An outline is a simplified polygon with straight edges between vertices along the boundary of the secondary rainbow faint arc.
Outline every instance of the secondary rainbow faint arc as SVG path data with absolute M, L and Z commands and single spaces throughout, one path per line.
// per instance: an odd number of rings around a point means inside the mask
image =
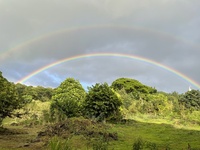
M 180 77 L 189 82 L 199 89 L 200 89 L 200 85 L 195 81 L 178 71 L 153 60 L 139 56 L 127 54 L 117 53 L 91 53 L 93 54 L 88 54 L 78 55 L 70 57 L 64 58 L 44 66 L 39 69 L 32 72 L 28 75 L 16 82 L 19 83 L 23 83 L 34 76 L 42 72 L 43 71 L 55 66 L 63 63 L 66 62 L 79 59 L 90 57 L 100 57 L 105 56 L 120 57 L 132 59 L 137 60 L 151 64 L 164 69 Z
M 12 55 L 13 52 L 21 50 L 25 47 L 31 45 L 40 41 L 45 40 L 50 37 L 65 33 L 67 34 L 71 32 L 78 32 L 82 30 L 85 31 L 83 30 L 100 29 L 106 28 L 121 29 L 136 30 L 144 33 L 149 32 L 152 34 L 156 34 L 160 36 L 165 37 L 183 42 L 187 44 L 189 44 L 193 47 L 200 48 L 199 45 L 197 45 L 193 43 L 192 42 L 166 32 L 158 31 L 160 30 L 151 29 L 143 27 L 137 26 L 130 26 L 122 25 L 118 26 L 110 24 L 106 25 L 100 25 L 86 26 L 78 27 L 66 28 L 54 31 L 32 38 L 21 43 L 15 46 L 0 53 L 0 60 L 4 60 L 5 59 L 10 55 Z

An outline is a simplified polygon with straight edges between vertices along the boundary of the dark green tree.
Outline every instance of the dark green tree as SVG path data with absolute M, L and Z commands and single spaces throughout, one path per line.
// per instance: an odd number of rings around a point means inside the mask
M 156 93 L 157 91 L 156 89 L 145 85 L 136 80 L 127 78 L 120 78 L 116 80 L 112 83 L 111 87 L 115 90 L 119 90 L 123 89 L 128 93 L 132 93 L 136 95 L 138 95 L 138 93 L 142 93 L 149 94 Z
M 85 99 L 84 105 L 85 115 L 90 118 L 94 118 L 98 120 L 99 121 L 103 121 L 110 118 L 115 117 L 117 116 L 115 115 L 120 115 L 120 107 L 122 104 L 121 100 L 120 99 L 114 91 L 109 87 L 107 83 L 103 83 L 105 84 L 96 84 L 93 86 L 88 88 L 88 92 Z
M 47 88 L 40 86 L 36 86 L 38 87 L 33 87 L 32 89 L 33 93 L 32 91 L 33 95 L 33 99 L 43 101 L 41 102 L 48 101 L 52 98 L 53 93 L 53 89 L 51 88 Z
M 180 97 L 179 102 L 185 106 L 186 108 L 191 109 L 199 110 L 200 108 L 200 91 L 198 90 L 190 90 L 192 91 L 188 91 L 184 94 L 180 96 L 182 97 Z
M 14 84 L 10 82 L 5 78 L 2 76 L 2 72 L 0 72 L 0 126 L 2 122 L 5 117 L 11 117 L 12 115 L 13 110 L 20 108 L 21 104 L 19 100 L 17 92 Z
M 67 78 L 66 80 L 61 83 L 59 87 L 55 89 L 54 95 L 52 97 L 52 101 L 50 109 L 53 116 L 58 116 L 71 117 L 78 116 L 80 113 L 81 106 L 86 94 L 84 89 L 80 83 L 80 82 L 72 78 Z M 59 119 L 62 119 L 62 117 L 59 117 Z
M 51 88 L 47 88 L 40 86 L 35 87 L 31 86 L 27 86 L 19 83 L 16 84 L 17 91 L 19 95 L 21 101 L 23 101 L 26 105 L 26 103 L 30 103 L 33 100 L 38 100 L 42 101 L 42 102 L 51 100 L 52 95 L 53 93 L 53 89 Z

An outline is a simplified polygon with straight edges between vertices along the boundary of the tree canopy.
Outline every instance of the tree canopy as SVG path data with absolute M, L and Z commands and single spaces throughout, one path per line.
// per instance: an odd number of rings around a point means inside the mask
M 120 78 L 116 80 L 112 83 L 111 87 L 116 90 L 119 90 L 123 89 L 128 93 L 134 93 L 136 92 L 145 93 L 149 94 L 147 93 L 153 94 L 151 93 L 156 93 L 157 91 L 156 89 L 145 85 L 136 80 L 128 78 Z
M 180 97 L 180 101 L 179 99 L 180 103 L 181 103 L 187 108 L 198 110 L 200 109 L 200 91 L 198 90 L 190 90 L 192 91 L 188 91 Z
M 119 109 L 122 104 L 121 100 L 119 98 L 115 92 L 109 87 L 107 83 L 102 84 L 98 84 L 98 83 L 93 86 L 88 88 L 88 92 L 84 103 L 84 109 L 87 117 L 88 116 L 90 118 L 96 118 L 96 119 L 101 121 L 109 118 L 114 116 L 115 115 L 119 114 L 120 110 Z
M 16 84 L 17 91 L 19 95 L 20 100 L 24 102 L 25 104 L 31 102 L 33 100 L 39 100 L 45 102 L 43 101 L 47 101 L 51 100 L 52 95 L 53 93 L 53 89 L 51 88 L 47 88 L 40 86 L 35 87 L 31 86 L 27 86 L 19 83 Z
M 77 116 L 80 110 L 80 108 L 85 97 L 85 91 L 81 84 L 76 80 L 72 78 L 67 78 L 66 80 L 61 83 L 59 87 L 55 89 L 54 95 L 52 97 L 51 111 L 53 114 L 57 111 L 59 113 L 68 117 L 72 117 Z
M 3 119 L 8 116 L 11 117 L 13 110 L 18 109 L 16 108 L 20 108 L 21 104 L 18 98 L 18 95 L 16 91 L 15 85 L 7 80 L 7 79 L 2 76 L 2 72 L 0 72 L 0 124 L 1 124 Z

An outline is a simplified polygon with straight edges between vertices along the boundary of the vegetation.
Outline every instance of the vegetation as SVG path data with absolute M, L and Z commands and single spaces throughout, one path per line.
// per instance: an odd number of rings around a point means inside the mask
M 18 93 L 20 100 L 24 102 L 24 104 L 30 103 L 33 100 L 39 100 L 43 102 L 51 100 L 52 95 L 53 93 L 53 89 L 51 88 L 45 88 L 41 86 L 34 87 L 32 86 L 28 86 L 18 83 L 16 85 L 16 89 Z
M 198 110 L 200 109 L 200 91 L 194 90 L 190 90 L 192 91 L 189 91 L 182 95 L 180 99 L 180 103 L 182 103 L 187 109 L 191 109 Z
M 107 83 L 103 83 L 105 84 L 97 84 L 88 89 L 88 92 L 85 99 L 84 104 L 84 109 L 86 116 L 90 118 L 94 118 L 99 121 L 101 121 L 110 118 L 115 117 L 118 115 L 120 115 L 120 111 L 119 109 L 122 104 L 121 100 L 120 99 L 114 91 L 109 87 Z
M 14 84 L 10 82 L 2 76 L 2 72 L 0 72 L 0 125 L 1 125 L 4 118 L 7 117 L 11 117 L 12 115 L 13 110 L 18 109 L 16 108 L 20 108 L 21 104 L 18 97 L 15 87 L 15 85 Z
M 126 93 L 137 93 L 135 94 L 140 93 L 156 93 L 157 91 L 156 89 L 148 86 L 144 85 L 138 81 L 133 79 L 125 78 L 120 78 L 116 80 L 112 83 L 111 87 L 115 89 L 116 90 L 118 90 L 125 89 Z
M 88 88 L 87 93 L 83 88 L 79 81 L 72 78 L 68 78 L 61 83 L 57 88 L 53 89 L 39 86 L 35 87 L 21 84 L 15 84 L 8 81 L 0 74 L 0 123 L 4 125 L 0 129 L 0 149 L 21 149 L 19 150 L 28 149 L 89 149 L 100 150 L 114 149 L 116 150 L 121 149 L 140 150 L 138 149 L 151 150 L 173 149 L 180 150 L 185 149 L 196 150 L 200 149 L 200 92 L 199 90 L 193 90 L 180 94 L 176 92 L 171 93 L 159 92 L 154 88 L 144 85 L 137 80 L 125 78 L 120 78 L 114 81 L 110 87 L 107 83 L 100 84 L 98 83 Z
M 85 97 L 85 91 L 82 86 L 79 82 L 72 78 L 68 78 L 63 82 L 62 82 L 60 86 L 57 88 L 55 90 L 54 94 L 52 98 L 51 108 L 51 113 L 52 117 L 54 117 L 59 116 L 59 120 L 62 120 L 64 116 L 69 117 L 79 116 L 83 101 Z

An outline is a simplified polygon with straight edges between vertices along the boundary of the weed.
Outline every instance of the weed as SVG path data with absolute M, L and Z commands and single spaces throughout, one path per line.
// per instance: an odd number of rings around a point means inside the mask
M 142 150 L 144 146 L 144 142 L 140 137 L 138 138 L 137 139 L 133 144 L 133 150 Z
M 72 149 L 69 144 L 68 140 L 64 140 L 64 141 L 60 139 L 56 136 L 52 138 L 48 146 L 49 150 L 71 150 Z
M 144 150 L 142 149 L 149 150 L 158 150 L 158 148 L 156 144 L 156 143 L 151 142 L 143 140 L 143 139 L 139 137 L 140 138 L 137 138 L 135 142 L 133 144 L 133 150 Z
M 104 138 L 102 137 L 103 138 L 93 140 L 93 145 L 92 146 L 93 150 L 108 150 L 108 146 L 109 142 Z

